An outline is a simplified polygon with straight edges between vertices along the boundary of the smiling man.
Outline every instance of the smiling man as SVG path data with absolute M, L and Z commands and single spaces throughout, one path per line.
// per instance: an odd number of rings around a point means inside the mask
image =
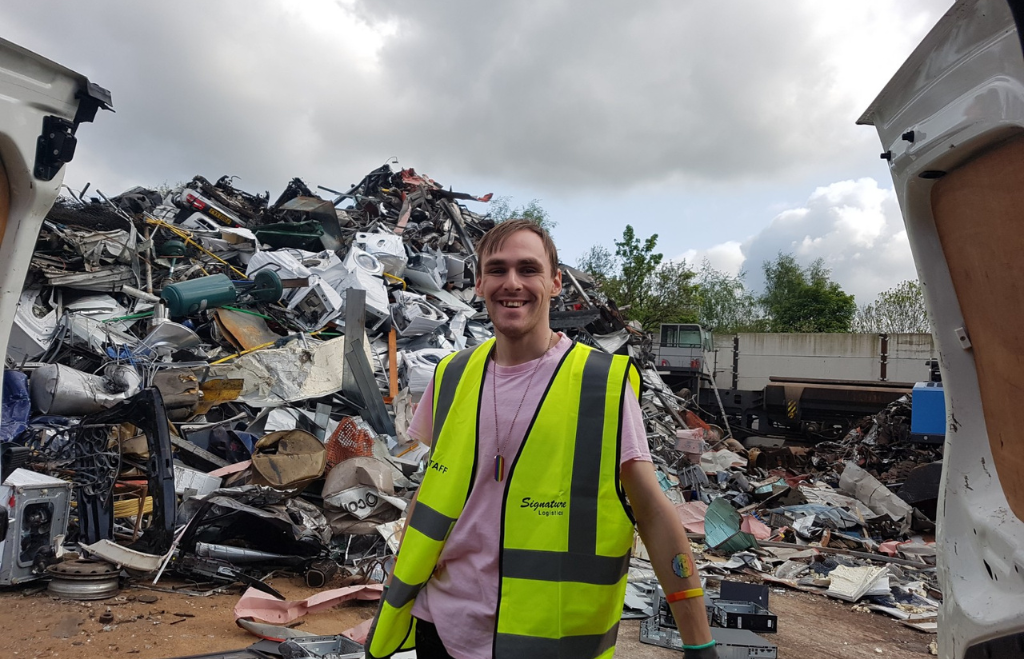
M 407 518 L 407 527 L 393 574 L 367 644 L 368 656 L 381 658 L 415 646 L 418 658 L 495 659 L 584 659 L 612 657 L 623 601 L 635 520 L 678 623 L 688 659 L 717 658 L 704 610 L 703 596 L 688 540 L 672 506 L 659 487 L 649 453 L 638 401 L 639 375 L 627 357 L 609 355 L 572 341 L 549 328 L 550 301 L 562 288 L 556 248 L 545 230 L 528 220 L 509 220 L 486 233 L 477 248 L 481 266 L 475 293 L 484 299 L 496 337 L 479 346 L 453 354 L 440 363 L 410 426 L 410 435 L 432 446 L 430 464 Z

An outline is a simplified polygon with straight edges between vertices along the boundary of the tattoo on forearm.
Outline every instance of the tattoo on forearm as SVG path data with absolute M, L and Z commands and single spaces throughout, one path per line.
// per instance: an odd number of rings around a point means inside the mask
M 693 561 L 691 557 L 685 554 L 681 553 L 675 556 L 672 561 L 672 570 L 679 578 L 688 578 L 694 574 L 695 572 Z

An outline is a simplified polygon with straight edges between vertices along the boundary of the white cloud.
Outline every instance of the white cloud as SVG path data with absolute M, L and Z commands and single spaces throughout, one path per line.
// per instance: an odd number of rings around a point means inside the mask
M 676 259 L 685 259 L 692 268 L 698 269 L 706 258 L 712 268 L 733 276 L 740 274 L 745 258 L 740 241 L 728 241 L 708 248 L 700 250 L 689 249 Z
M 846 292 L 854 294 L 859 305 L 872 302 L 878 293 L 906 279 L 916 279 L 916 271 L 895 193 L 892 189 L 880 188 L 875 180 L 867 178 L 854 181 L 841 181 L 815 190 L 802 207 L 782 211 L 763 229 L 740 245 L 730 241 L 699 252 L 691 252 L 695 259 L 718 254 L 719 261 L 711 260 L 715 268 L 731 273 L 741 268 L 747 272 L 747 285 L 756 290 L 763 286 L 762 264 L 782 253 L 792 254 L 804 267 L 820 257 L 832 272 L 832 276 Z M 730 267 L 728 258 L 734 258 L 738 247 L 743 252 L 740 265 Z

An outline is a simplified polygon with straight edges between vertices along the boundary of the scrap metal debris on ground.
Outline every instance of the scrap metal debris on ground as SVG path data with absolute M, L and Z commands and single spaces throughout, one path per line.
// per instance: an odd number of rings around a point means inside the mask
M 476 244 L 495 221 L 466 205 L 491 199 L 451 191 L 411 169 L 394 170 L 386 163 L 348 190 L 319 196 L 295 178 L 277 200 L 241 191 L 228 176 L 211 183 L 201 176 L 164 194 L 138 187 L 112 198 L 60 200 L 43 225 L 14 322 L 5 364 L 0 438 L 0 514 L 11 521 L 0 562 L 0 585 L 50 578 L 60 597 L 88 599 L 114 596 L 109 565 L 121 569 L 122 583 L 151 587 L 172 576 L 190 581 L 195 592 L 245 586 L 238 623 L 270 639 L 277 623 L 317 608 L 313 603 L 259 604 L 282 598 L 262 580 L 275 570 L 299 573 L 313 588 L 379 584 L 392 566 L 405 509 L 422 478 L 426 447 L 407 437 L 410 418 L 439 360 L 453 351 L 480 344 L 493 334 L 482 300 L 475 296 Z M 625 320 L 587 274 L 563 265 L 563 290 L 551 308 L 551 327 L 598 349 L 632 356 L 643 373 L 642 410 L 660 482 L 699 549 L 701 573 L 712 585 L 729 575 L 819 592 L 928 628 L 937 610 L 933 532 L 941 454 L 910 442 L 906 401 L 898 401 L 836 441 L 809 447 L 744 446 L 701 419 L 692 399 L 678 397 L 655 372 L 651 336 Z M 652 639 L 668 622 L 638 539 L 625 615 L 647 617 Z M 725 627 L 764 623 L 768 600 L 730 599 L 725 580 L 719 604 L 709 598 L 709 621 Z M 339 600 L 380 597 L 372 590 L 349 591 Z

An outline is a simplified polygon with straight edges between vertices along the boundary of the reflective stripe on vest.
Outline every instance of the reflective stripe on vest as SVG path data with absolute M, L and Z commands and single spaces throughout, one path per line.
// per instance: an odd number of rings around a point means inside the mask
M 471 392 L 480 388 L 479 377 L 467 374 L 467 370 L 483 370 L 494 339 L 480 346 L 449 355 L 441 361 L 435 371 L 433 409 L 434 429 L 430 458 L 394 569 L 391 584 L 377 614 L 372 633 L 367 642 L 366 651 L 370 659 L 388 657 L 396 652 L 412 649 L 415 643 L 415 626 L 411 611 L 416 597 L 431 575 L 450 532 L 465 505 L 475 470 L 475 449 L 462 450 L 451 441 L 441 436 L 441 430 L 450 423 L 461 426 L 466 424 L 466 400 L 478 400 Z M 476 442 L 474 433 L 470 442 Z
M 618 483 L 621 402 L 627 382 L 628 360 L 576 345 L 556 374 L 519 452 L 512 464 L 503 507 L 499 603 L 493 651 L 496 659 L 528 656 L 532 659 L 612 656 L 624 595 L 634 525 L 625 511 Z
M 613 657 L 618 629 L 618 621 L 604 634 L 569 636 L 554 639 L 498 633 L 496 643 L 500 656 L 535 659 L 554 657 L 572 659 L 587 657 L 603 659 Z M 499 659 L 497 653 L 494 659 Z
M 625 394 L 637 395 L 639 376 L 624 357 L 614 357 L 575 343 L 554 372 L 518 454 L 508 461 L 508 481 L 502 513 L 501 576 L 494 658 L 529 656 L 533 659 L 612 656 L 620 616 L 633 533 L 618 478 L 621 401 Z M 434 382 L 434 446 L 395 570 L 395 578 L 379 614 L 368 656 L 381 657 L 412 646 L 411 603 L 433 570 L 447 537 L 468 499 L 477 465 L 477 431 L 482 384 L 493 340 L 472 350 L 462 351 L 439 363 Z

